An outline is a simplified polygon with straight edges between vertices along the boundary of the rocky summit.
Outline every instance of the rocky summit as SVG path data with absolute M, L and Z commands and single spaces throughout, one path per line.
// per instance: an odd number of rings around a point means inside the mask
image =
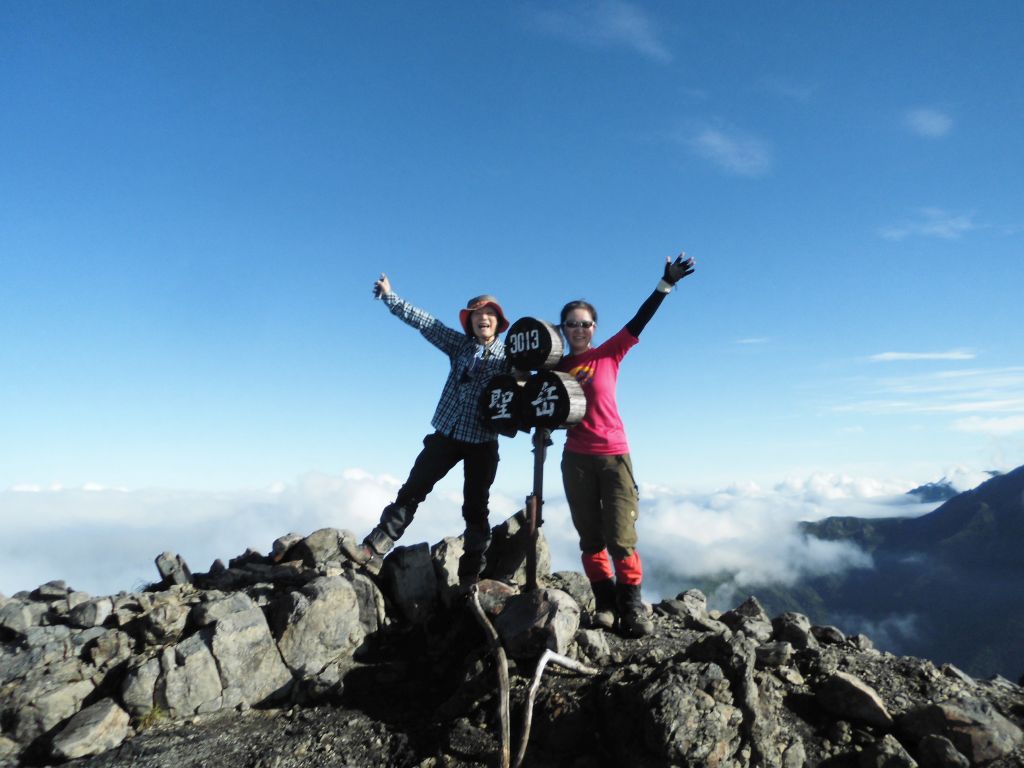
M 975 679 L 954 667 L 877 651 L 867 637 L 813 624 L 799 612 L 769 616 L 754 596 L 726 612 L 709 611 L 704 595 L 693 589 L 653 606 L 654 634 L 637 640 L 589 627 L 593 598 L 582 574 L 551 572 L 543 537 L 538 538 L 538 590 L 524 590 L 526 535 L 519 515 L 495 528 L 484 581 L 467 593 L 455 584 L 461 540 L 396 548 L 375 580 L 352 569 L 340 552 L 351 532 L 329 529 L 278 538 L 268 554 L 251 551 L 195 574 L 179 556 L 164 552 L 156 561 L 161 580 L 142 592 L 95 597 L 56 581 L 0 600 L 0 766 L 72 764 L 86 766 L 270 768 L 384 766 L 708 766 L 712 768 L 826 766 L 859 768 L 1017 766 L 1024 764 L 1024 689 L 1004 678 Z

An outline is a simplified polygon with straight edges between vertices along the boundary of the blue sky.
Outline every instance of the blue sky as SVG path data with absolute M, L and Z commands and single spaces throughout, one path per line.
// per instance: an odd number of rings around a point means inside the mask
M 707 493 L 736 484 L 772 488 L 822 477 L 891 491 L 948 475 L 1024 464 L 1024 280 L 1024 129 L 1024 7 L 1019 3 L 452 3 L 11 2 L 0 4 L 0 516 L 41 515 L 52 529 L 84 513 L 80 493 L 120 494 L 118 520 L 149 516 L 153 497 L 168 520 L 232 494 L 293 492 L 321 476 L 386 488 L 336 526 L 360 527 L 410 468 L 442 384 L 447 361 L 370 297 L 372 279 L 385 270 L 398 293 L 453 324 L 466 299 L 482 292 L 497 293 L 509 315 L 554 318 L 563 302 L 583 295 L 600 309 L 599 340 L 619 329 L 657 282 L 664 257 L 685 248 L 698 270 L 668 299 L 622 367 L 619 396 L 640 484 L 669 493 Z M 513 508 L 530 483 L 529 442 L 504 440 L 497 489 Z M 555 459 L 546 474 L 553 501 L 561 492 Z M 242 500 L 210 516 L 245 518 Z M 461 521 L 439 512 L 442 530 L 457 532 Z M 457 477 L 438 490 L 458 493 Z

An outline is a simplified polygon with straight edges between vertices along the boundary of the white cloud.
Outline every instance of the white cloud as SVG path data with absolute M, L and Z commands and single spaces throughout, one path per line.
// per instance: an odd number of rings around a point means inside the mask
M 927 138 L 942 138 L 949 134 L 952 128 L 952 118 L 944 112 L 929 108 L 914 108 L 906 111 L 903 116 L 903 124 L 909 130 L 919 136 Z
M 849 569 L 872 567 L 871 557 L 849 543 L 829 542 L 803 536 L 796 525 L 801 521 L 812 521 L 835 515 L 883 517 L 925 513 L 936 506 L 919 504 L 905 494 L 911 484 L 827 474 L 817 474 L 804 478 L 791 478 L 768 490 L 751 483 L 738 485 L 710 494 L 684 494 L 661 489 L 642 489 L 640 550 L 648 573 L 654 579 L 649 588 L 653 595 L 670 596 L 682 590 L 694 577 L 730 573 L 730 578 L 713 598 L 721 606 L 727 605 L 749 585 L 772 582 L 790 584 L 800 577 L 842 572 Z
M 881 414 L 905 413 L 926 414 L 990 414 L 994 413 L 1017 414 L 1024 413 L 1024 367 L 1014 366 L 1003 368 L 942 371 L 914 376 L 890 377 L 873 380 L 868 386 L 871 398 L 836 406 L 835 411 Z M 981 430 L 982 422 L 961 421 L 957 428 L 966 431 L 998 431 L 1000 424 L 992 424 L 990 430 Z M 964 430 L 964 425 L 977 428 Z
M 735 343 L 742 345 L 756 345 L 768 343 L 770 339 L 766 337 L 751 337 L 747 338 L 737 339 Z
M 1024 432 L 1024 415 L 993 418 L 986 418 L 974 416 L 958 420 L 953 425 L 958 431 L 987 434 L 993 436 L 1002 436 Z
M 542 8 L 536 12 L 535 18 L 540 27 L 549 33 L 575 42 L 597 47 L 624 47 L 655 61 L 666 63 L 672 60 L 672 55 L 660 38 L 656 25 L 642 7 L 619 0 L 601 0 L 594 3 L 578 3 L 569 8 Z
M 138 587 L 158 577 L 152 560 L 165 549 L 180 553 L 195 571 L 205 571 L 215 559 L 229 560 L 249 547 L 267 553 L 274 539 L 290 531 L 306 534 L 323 527 L 345 528 L 363 536 L 377 521 L 382 508 L 393 499 L 399 482 L 353 469 L 340 475 L 311 473 L 271 489 L 253 492 L 61 491 L 30 493 L 0 492 L 0 519 L 5 520 L 0 545 L 0 590 L 6 595 L 59 577 L 78 589 L 101 595 Z M 904 493 L 917 482 L 889 482 L 840 475 L 818 474 L 803 478 L 790 478 L 769 489 L 753 483 L 738 484 L 712 493 L 686 493 L 662 487 L 644 487 L 641 492 L 640 549 L 648 576 L 647 599 L 671 596 L 687 588 L 693 576 L 731 571 L 735 574 L 720 597 L 744 585 L 768 581 L 790 582 L 799 576 L 839 572 L 851 568 L 870 567 L 870 558 L 852 545 L 804 538 L 796 523 L 836 515 L 868 517 L 922 514 L 935 506 L 920 504 Z M 462 531 L 461 494 L 457 486 L 437 489 L 420 508 L 402 543 L 433 542 Z M 553 570 L 580 570 L 578 542 L 564 499 L 554 495 L 545 500 L 543 531 L 552 550 Z M 494 525 L 515 513 L 522 501 L 491 492 L 491 520 Z
M 965 234 L 978 229 L 979 225 L 974 222 L 974 213 L 952 213 L 939 208 L 926 207 L 918 209 L 915 218 L 880 230 L 879 235 L 887 240 L 900 241 L 914 236 L 927 237 L 935 237 L 948 240 L 958 239 Z
M 977 357 L 973 351 L 965 349 L 956 349 L 942 352 L 885 352 L 870 356 L 869 360 L 876 362 L 903 361 L 944 360 L 969 360 Z
M 206 571 L 215 558 L 226 561 L 250 548 L 268 553 L 275 538 L 291 531 L 307 534 L 322 527 L 346 528 L 361 536 L 377 523 L 382 508 L 393 499 L 400 483 L 393 478 L 358 472 L 339 475 L 309 473 L 290 483 L 279 483 L 267 490 L 238 492 L 70 490 L 0 491 L 0 562 L 0 593 L 9 594 L 59 577 L 78 589 L 101 595 L 129 589 L 158 578 L 152 560 L 165 549 L 180 553 L 195 571 Z M 410 542 L 433 541 L 462 532 L 461 496 L 438 489 L 422 505 L 408 533 Z M 516 512 L 518 502 L 491 491 L 492 520 L 498 521 Z
M 685 139 L 685 143 L 697 154 L 735 175 L 751 177 L 762 176 L 770 171 L 772 164 L 771 152 L 767 143 L 761 139 L 732 130 L 708 126 L 704 126 L 696 129 Z

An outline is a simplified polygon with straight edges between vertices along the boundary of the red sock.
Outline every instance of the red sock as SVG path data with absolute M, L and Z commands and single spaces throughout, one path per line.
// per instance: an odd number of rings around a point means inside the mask
M 634 552 L 627 558 L 613 560 L 616 575 L 618 583 L 630 585 L 640 585 L 642 582 L 643 572 L 641 560 L 638 552 L 634 550 Z
M 584 571 L 590 582 L 597 582 L 611 579 L 615 576 L 605 549 L 595 553 L 583 553 L 581 557 Z

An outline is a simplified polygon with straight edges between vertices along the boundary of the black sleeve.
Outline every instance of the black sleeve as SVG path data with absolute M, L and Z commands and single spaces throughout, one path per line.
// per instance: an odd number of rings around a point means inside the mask
M 642 304 L 633 318 L 627 323 L 625 327 L 633 336 L 638 338 L 640 334 L 654 315 L 664 299 L 669 294 L 655 290 Z

